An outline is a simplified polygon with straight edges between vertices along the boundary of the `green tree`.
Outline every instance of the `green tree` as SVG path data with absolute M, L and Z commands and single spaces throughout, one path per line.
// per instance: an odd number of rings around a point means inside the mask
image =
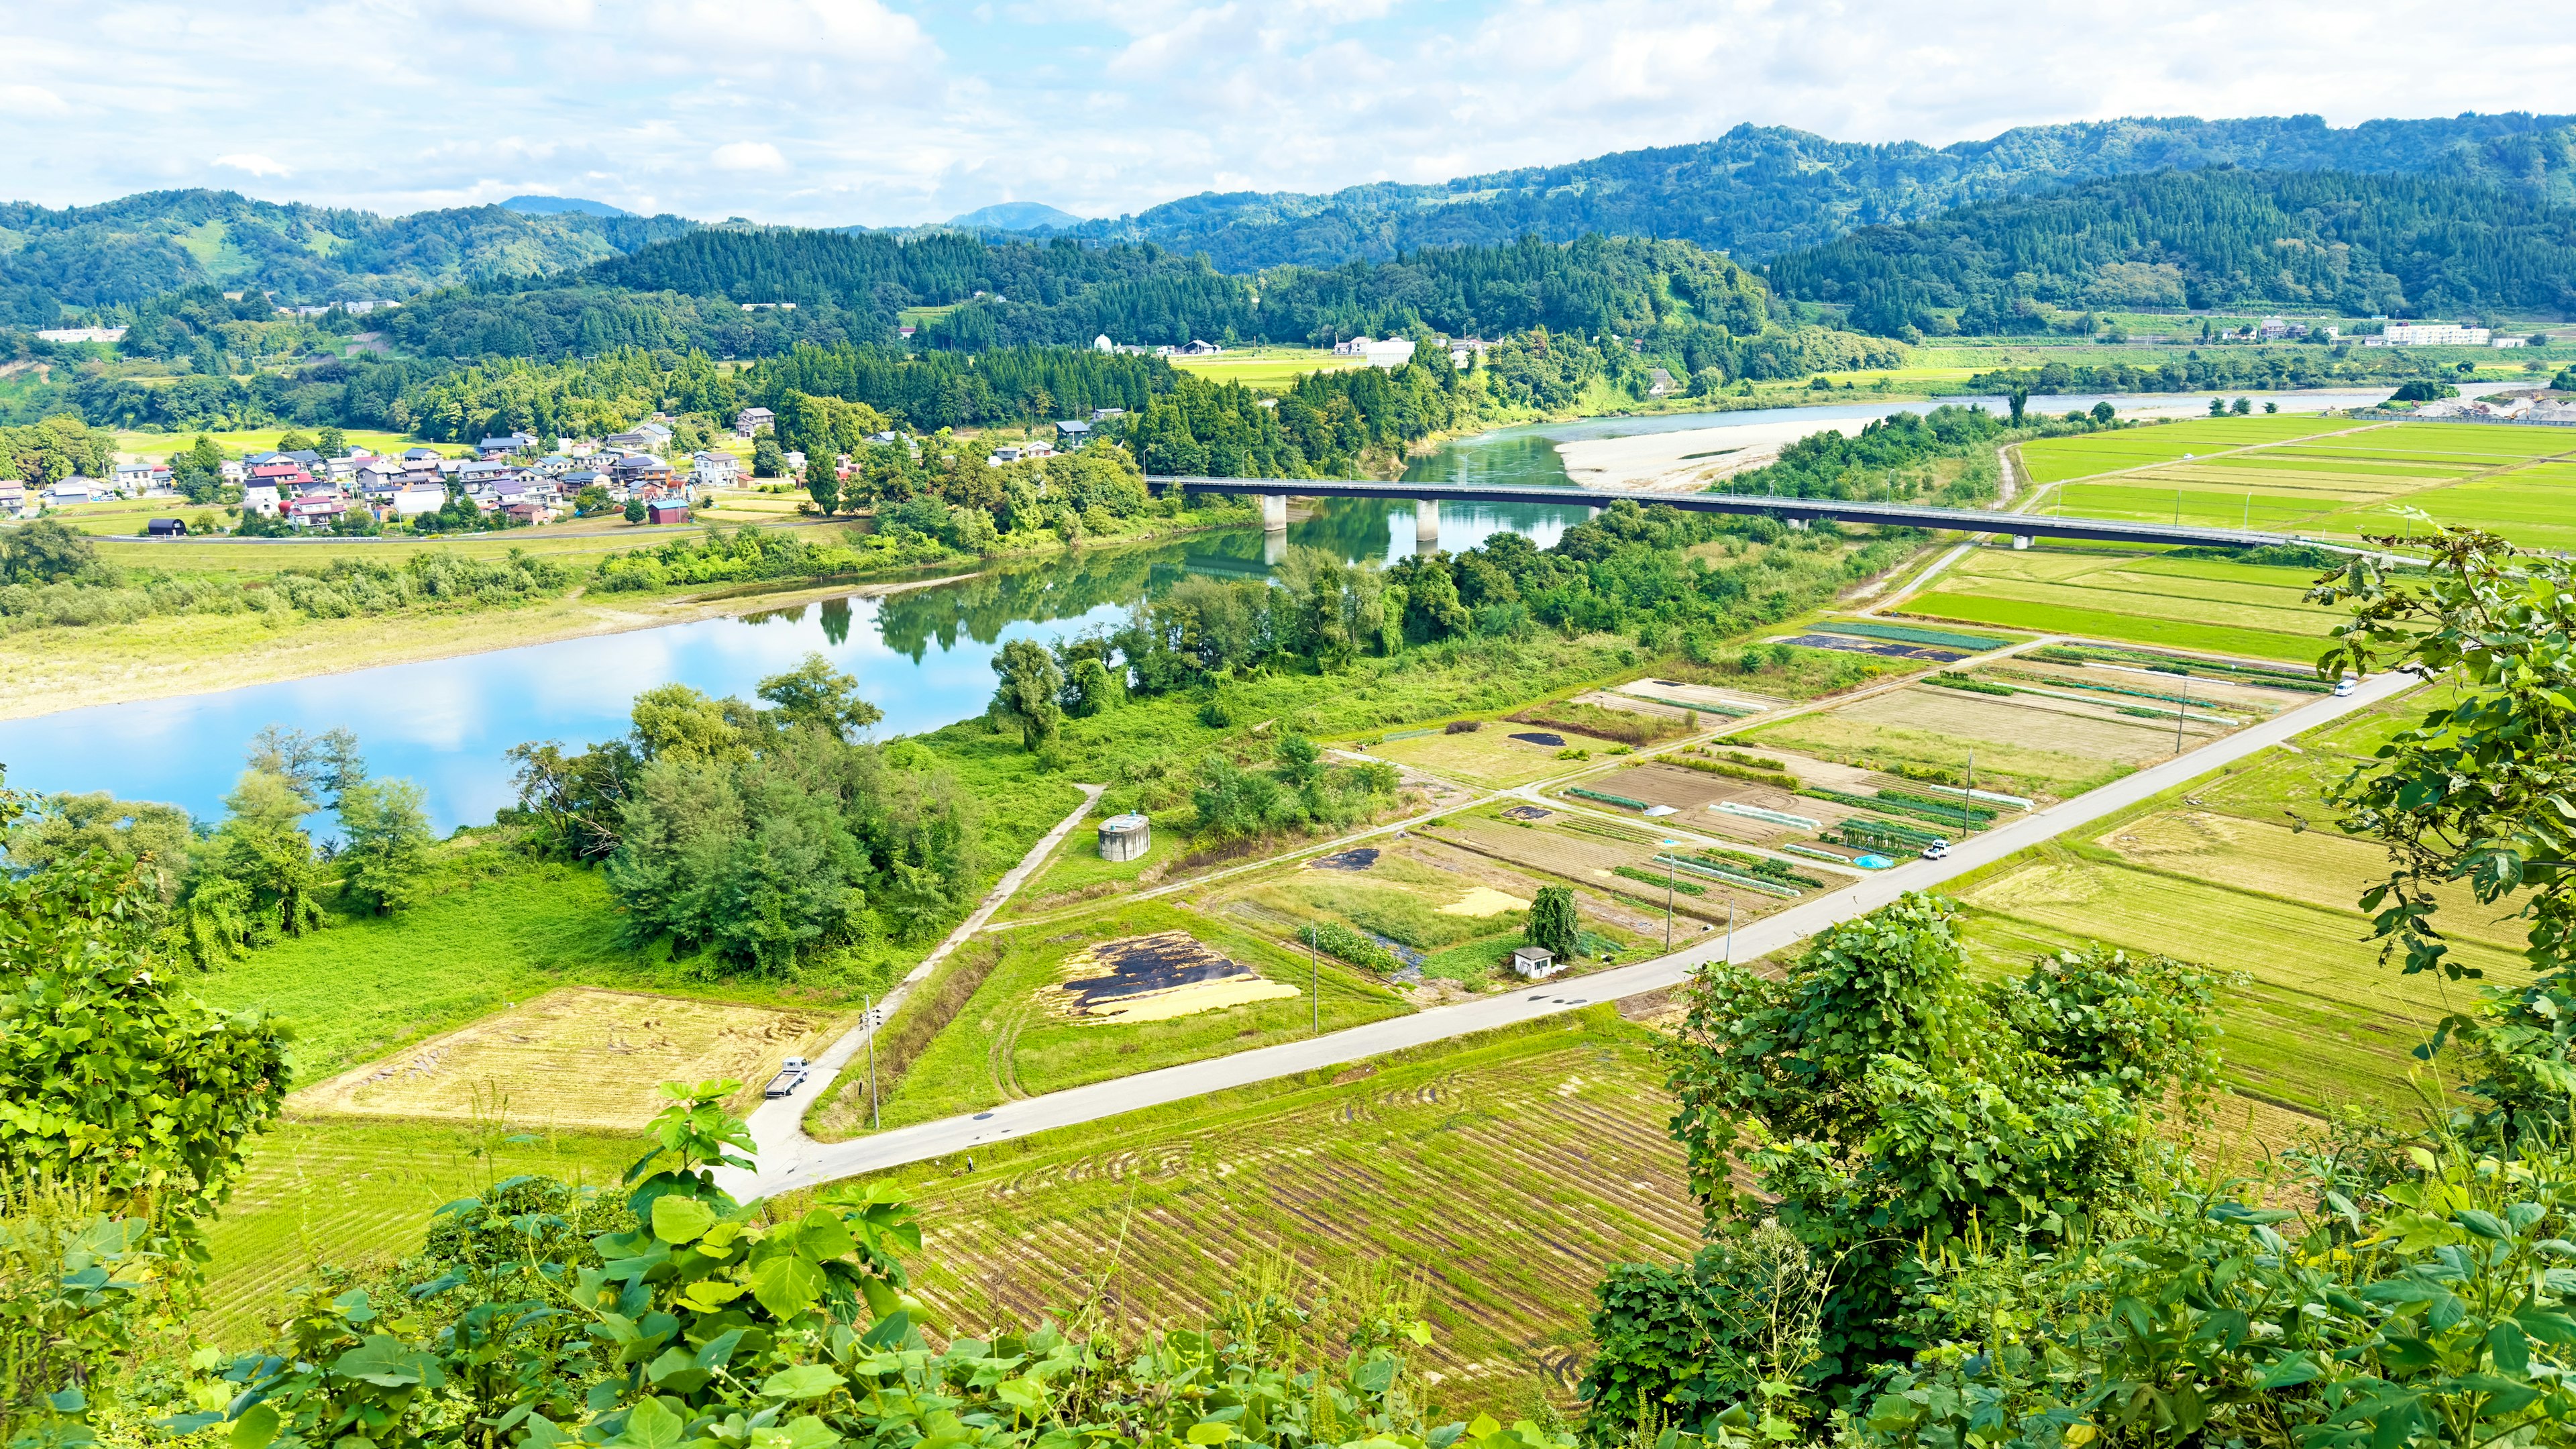
M 2227 410 L 2223 399 L 2213 397 L 2209 404 L 2208 412 L 2210 417 L 2220 417 L 2225 415 Z
M 991 663 L 999 681 L 989 708 L 994 719 L 1020 728 L 1025 748 L 1033 751 L 1054 736 L 1062 716 L 1059 700 L 1066 678 L 1054 657 L 1043 645 L 1031 640 L 1007 641 Z
M 836 511 L 840 503 L 840 484 L 833 457 L 827 453 L 817 451 L 809 460 L 804 481 L 809 494 L 818 509 L 827 515 Z
M 73 578 L 100 565 L 95 545 L 87 536 L 57 519 L 41 518 L 0 532 L 0 583 L 43 584 Z
M 276 451 L 288 453 L 310 451 L 315 448 L 315 441 L 311 436 L 291 428 L 281 432 L 277 442 Z
M 648 516 L 647 507 L 641 499 L 630 497 L 624 505 L 621 515 L 628 524 L 643 524 Z
M 322 924 L 321 871 L 302 821 L 320 807 L 294 779 L 271 770 L 246 769 L 224 801 L 229 815 L 195 854 L 181 909 L 189 918 L 180 927 L 200 965 L 210 965 L 241 949 L 312 930 Z
M 809 653 L 796 669 L 761 681 L 756 695 L 775 707 L 773 712 L 781 725 L 815 727 L 843 741 L 883 720 L 882 710 L 859 697 L 857 679 L 835 668 L 820 653 Z
M 593 483 L 579 490 L 574 501 L 574 508 L 577 515 L 592 516 L 608 512 L 613 505 L 605 486 Z
M 347 838 L 338 860 L 343 869 L 343 893 L 365 902 L 377 916 L 407 908 L 416 900 L 429 865 L 429 848 L 433 838 L 423 806 L 424 790 L 410 780 L 361 780 L 351 783 L 338 794 L 336 810 Z
M 335 425 L 326 425 L 320 429 L 314 447 L 327 458 L 345 456 L 348 446 L 346 436 L 342 429 Z
M 2101 400 L 2096 403 L 2090 411 L 2091 418 L 2097 426 L 2108 426 L 2116 420 L 2116 408 L 2107 400 Z
M 2231 411 L 2238 416 L 2250 415 L 2252 409 L 2251 398 L 2241 396 L 2234 400 Z
M 21 816 L 6 832 L 7 861 L 19 871 L 33 871 L 73 860 L 87 852 L 135 859 L 163 903 L 173 901 L 188 867 L 195 841 L 187 812 L 166 804 L 118 801 L 106 791 L 87 794 L 45 796 L 38 807 Z
M 754 439 L 752 470 L 755 477 L 772 478 L 783 476 L 788 470 L 783 450 L 772 433 L 764 431 Z
M 1560 961 L 1571 961 L 1579 955 L 1579 926 L 1576 905 L 1571 888 L 1563 886 L 1543 886 L 1533 897 L 1524 934 L 1527 943 L 1549 951 Z

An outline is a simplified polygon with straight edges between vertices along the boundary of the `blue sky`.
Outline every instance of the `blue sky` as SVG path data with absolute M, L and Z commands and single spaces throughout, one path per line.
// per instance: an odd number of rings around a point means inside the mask
M 543 191 L 710 219 L 884 225 L 936 220 L 998 200 L 1039 200 L 1085 215 L 1112 215 L 1205 190 L 1327 190 L 1373 180 L 1416 181 L 1708 138 L 1740 122 L 1791 125 L 1848 140 L 1954 142 L 2021 124 L 2133 114 L 2322 114 L 2339 125 L 2378 116 L 2575 107 L 2576 23 L 2562 8 L 2280 0 L 2257 7 L 2223 0 L 1907 0 L 1298 0 L 925 3 L 921 0 L 44 0 L 0 0 L 0 196 L 59 205 L 195 184 L 396 213 Z

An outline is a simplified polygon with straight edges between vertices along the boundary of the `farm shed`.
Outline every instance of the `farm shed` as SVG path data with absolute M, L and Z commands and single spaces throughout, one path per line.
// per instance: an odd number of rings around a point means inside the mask
M 1511 955 L 1511 966 L 1515 975 L 1526 980 L 1541 980 L 1564 969 L 1563 964 L 1556 961 L 1550 951 L 1540 947 L 1525 945 L 1514 949 Z
M 1149 851 L 1151 842 L 1149 817 L 1138 813 L 1129 813 L 1110 817 L 1102 821 L 1098 828 L 1099 855 L 1105 860 L 1122 862 L 1141 858 Z

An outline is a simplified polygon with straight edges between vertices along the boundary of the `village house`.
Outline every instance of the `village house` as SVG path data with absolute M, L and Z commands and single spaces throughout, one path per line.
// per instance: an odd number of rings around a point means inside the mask
M 30 506 L 28 489 L 23 480 L 0 480 L 0 517 L 22 516 Z
M 397 519 L 407 520 L 439 511 L 445 506 L 448 495 L 445 488 L 435 483 L 406 483 L 401 484 L 384 499 L 383 513 Z
M 734 454 L 718 451 L 701 451 L 691 455 L 691 469 L 694 480 L 702 487 L 732 487 L 739 480 L 741 462 Z
M 486 460 L 499 459 L 534 448 L 538 440 L 526 434 L 514 431 L 510 434 L 482 439 L 477 446 L 479 455 Z
M 273 484 L 254 482 L 244 486 L 240 507 L 246 513 L 254 513 L 267 517 L 277 517 L 281 508 L 279 489 Z
M 734 428 L 739 437 L 752 438 L 762 427 L 774 427 L 775 415 L 772 410 L 764 407 L 750 406 L 739 410 L 734 421 Z
M 1090 423 L 1076 420 L 1058 421 L 1055 428 L 1061 441 L 1068 447 L 1079 447 L 1091 440 L 1093 429 Z
M 284 516 L 289 526 L 299 529 L 330 528 L 349 511 L 348 499 L 334 491 L 299 497 L 284 506 Z

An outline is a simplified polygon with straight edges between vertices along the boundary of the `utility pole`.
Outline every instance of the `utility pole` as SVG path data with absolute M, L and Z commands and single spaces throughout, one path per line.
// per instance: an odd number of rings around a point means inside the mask
M 872 1131 L 878 1130 L 880 1125 L 877 1075 L 873 1049 L 874 1034 L 879 1025 L 870 996 L 863 994 L 863 1010 L 868 1029 L 867 1038 L 869 1091 Z
M 1668 954 L 1672 945 L 1672 921 L 1674 902 L 1676 859 L 1671 852 L 1680 842 L 1673 840 L 1660 842 L 1665 851 L 1668 870 L 1667 904 L 1664 937 L 1665 948 Z
M 2188 676 L 2187 671 L 2182 676 L 2183 682 L 2182 687 L 2181 702 L 2177 708 L 2177 726 L 2175 754 L 2179 755 L 2182 751 L 2184 723 L 2189 701 L 2188 696 Z
M 1317 950 L 1318 929 L 1310 923 L 1306 931 L 1310 957 L 1310 1004 L 1312 1012 L 1313 1035 L 1320 1037 L 1320 971 Z
M 1725 960 L 1728 965 L 1732 965 L 1732 937 L 1734 933 L 1736 914 L 1736 904 L 1730 900 L 1725 952 Z

